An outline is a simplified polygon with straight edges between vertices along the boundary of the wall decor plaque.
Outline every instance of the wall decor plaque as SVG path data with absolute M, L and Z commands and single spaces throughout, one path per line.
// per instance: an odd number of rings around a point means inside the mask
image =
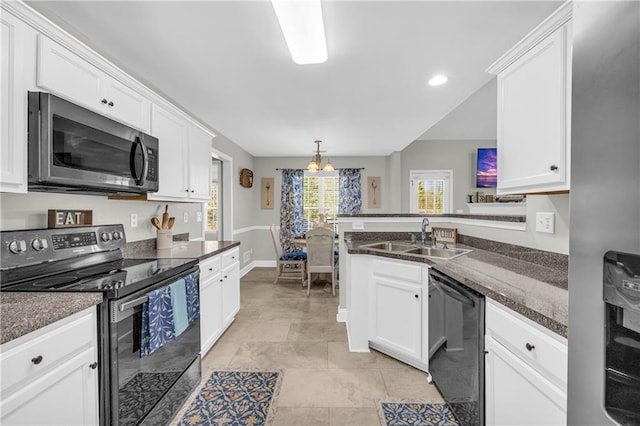
M 274 209 L 274 177 L 265 177 L 261 179 L 261 209 Z
M 92 210 L 68 210 L 57 209 L 53 210 L 48 210 L 48 228 L 52 229 L 55 228 L 64 228 L 81 226 L 92 225 Z
M 371 176 L 367 178 L 367 202 L 368 208 L 381 208 L 381 178 L 378 176 Z

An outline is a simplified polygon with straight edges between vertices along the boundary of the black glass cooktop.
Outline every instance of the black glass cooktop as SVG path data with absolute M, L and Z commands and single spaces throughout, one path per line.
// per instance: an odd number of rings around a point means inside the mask
M 25 292 L 103 292 L 107 298 L 115 298 L 124 296 L 177 275 L 197 265 L 197 260 L 193 259 L 121 259 L 84 268 L 72 269 L 49 275 L 42 273 L 34 277 L 24 278 L 14 282 L 2 282 L 2 291 Z

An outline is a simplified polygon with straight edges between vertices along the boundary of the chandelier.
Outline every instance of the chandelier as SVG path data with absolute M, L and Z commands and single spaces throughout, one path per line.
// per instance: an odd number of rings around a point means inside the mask
M 307 171 L 313 172 L 317 172 L 321 170 L 324 171 L 332 171 L 336 170 L 328 159 L 324 167 L 321 168 L 321 164 L 322 158 L 321 158 L 319 146 L 322 141 L 317 140 L 313 142 L 317 144 L 316 153 L 312 158 L 310 162 L 307 167 Z

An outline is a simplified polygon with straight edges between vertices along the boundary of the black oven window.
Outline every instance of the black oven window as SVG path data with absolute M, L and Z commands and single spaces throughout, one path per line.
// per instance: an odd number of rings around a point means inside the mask
M 53 115 L 53 164 L 56 166 L 108 174 L 132 179 L 132 157 L 135 165 L 133 170 L 141 170 L 143 162 L 142 153 L 134 141 L 129 141 L 59 116 Z

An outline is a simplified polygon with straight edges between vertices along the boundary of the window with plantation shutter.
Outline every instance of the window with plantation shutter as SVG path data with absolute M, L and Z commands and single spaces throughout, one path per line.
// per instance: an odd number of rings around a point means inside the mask
M 337 172 L 320 172 L 310 173 L 305 172 L 303 186 L 303 232 L 311 229 L 318 224 L 322 216 L 324 221 L 331 224 L 335 224 L 335 218 L 338 212 L 339 204 L 339 178 Z
M 453 198 L 451 193 L 453 174 L 452 170 L 429 170 L 425 171 L 410 171 L 411 187 L 411 202 L 410 209 L 411 213 L 426 214 L 439 214 L 450 213 L 452 209 L 451 203 Z

